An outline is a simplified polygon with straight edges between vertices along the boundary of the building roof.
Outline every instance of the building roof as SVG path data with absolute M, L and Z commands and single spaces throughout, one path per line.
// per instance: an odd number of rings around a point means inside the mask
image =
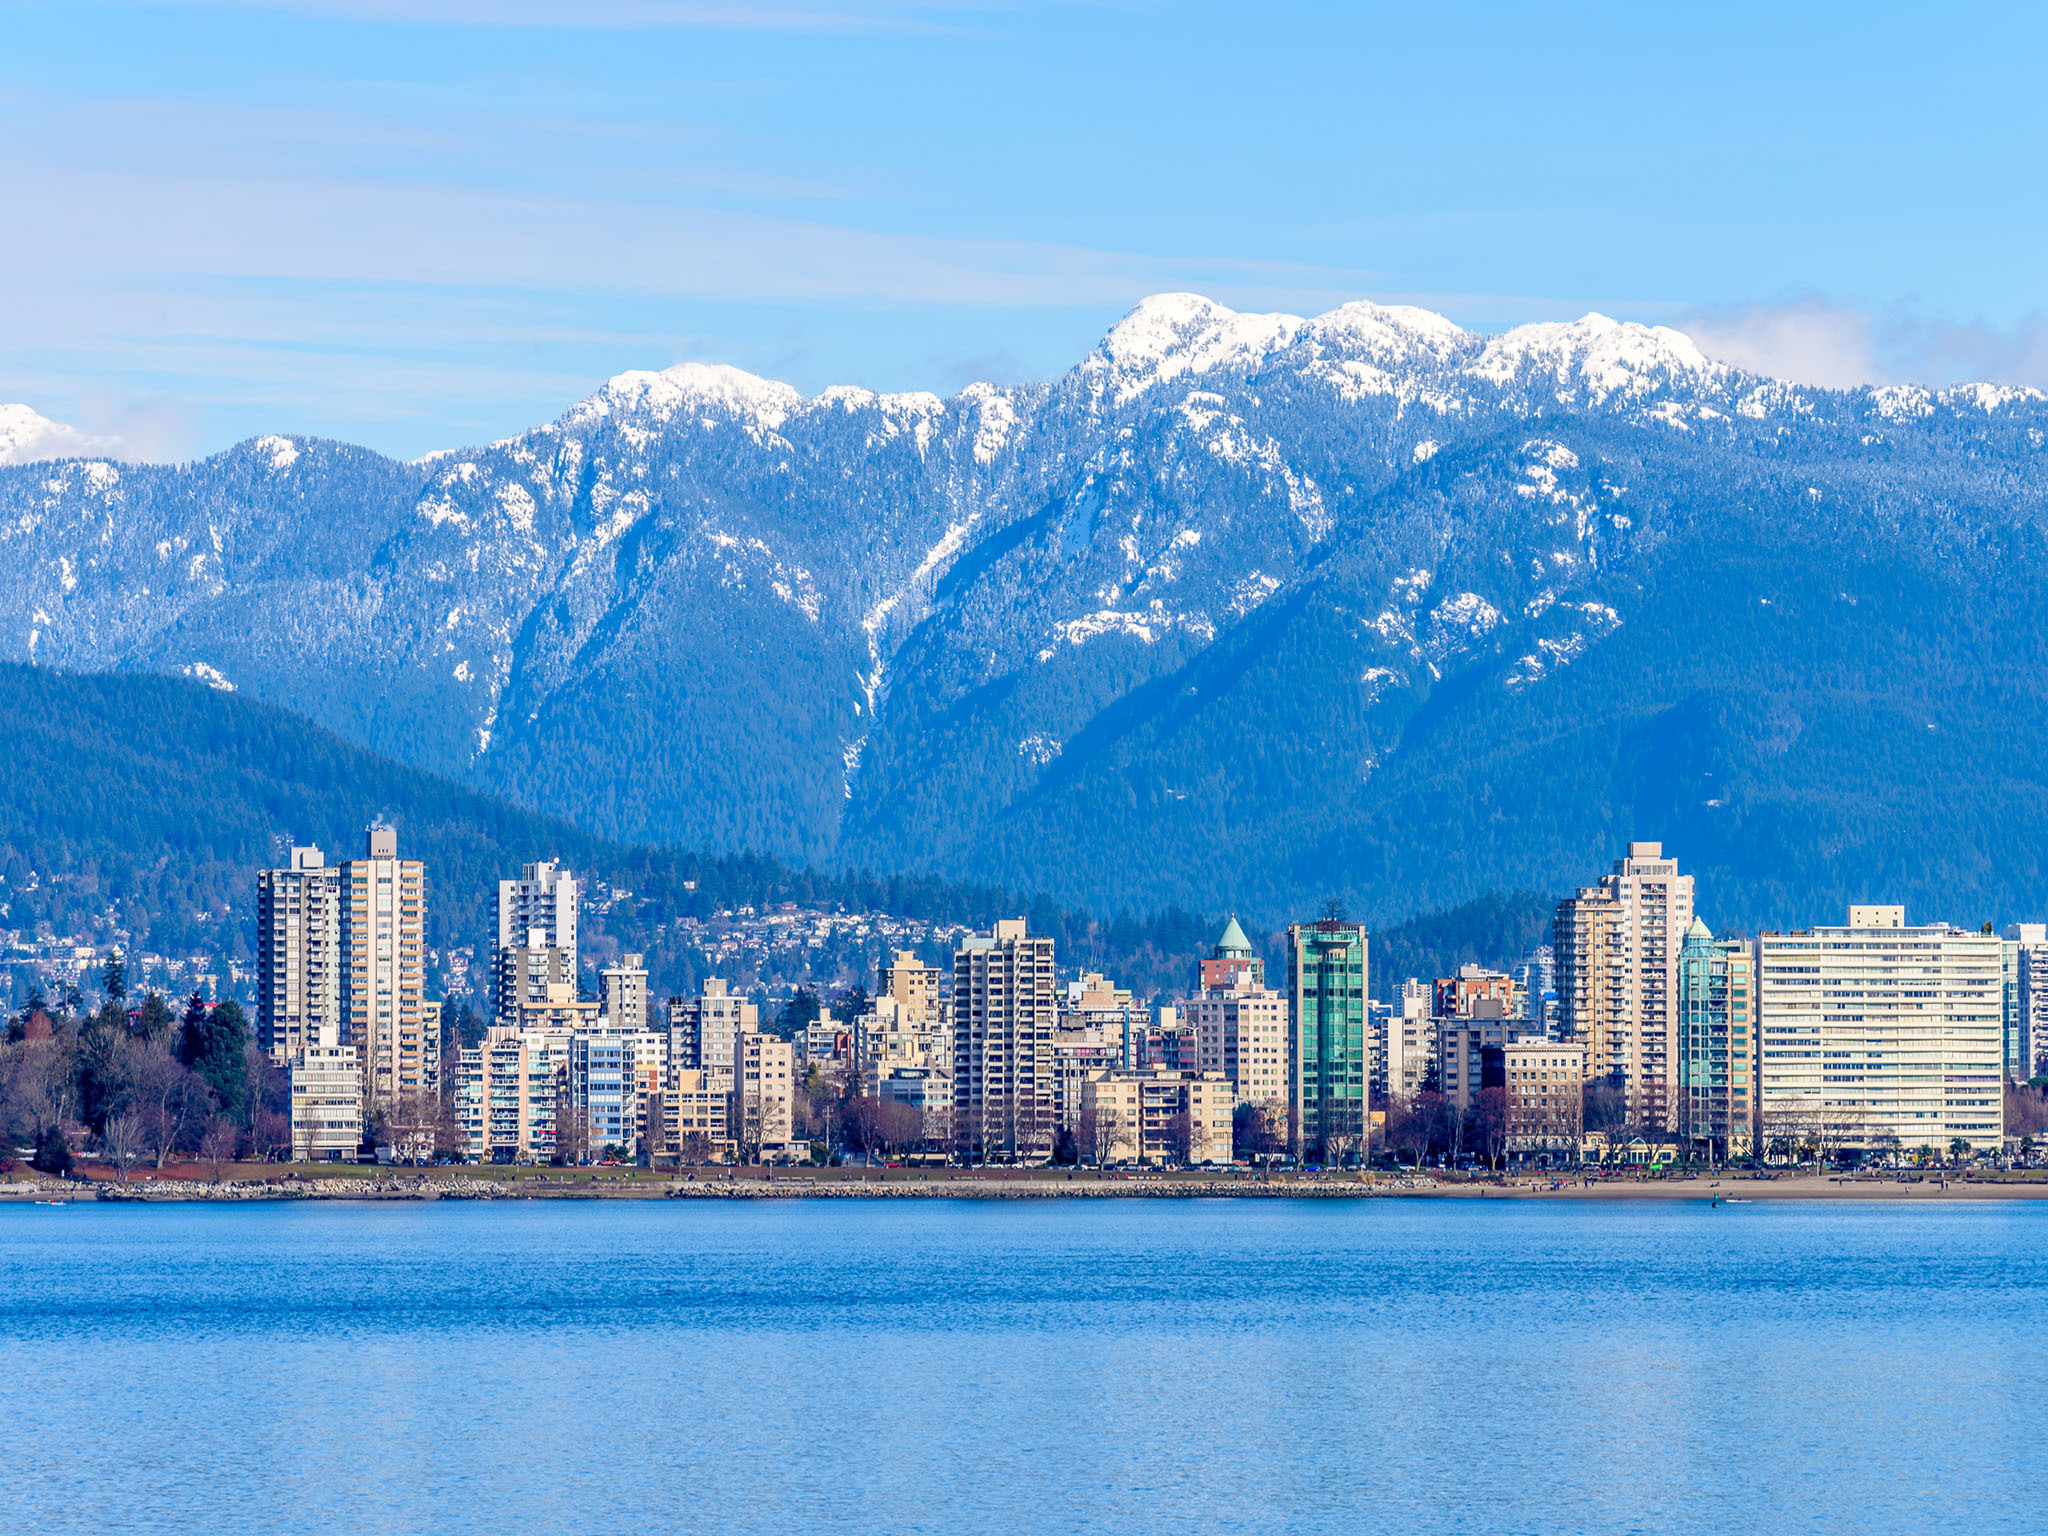
M 1252 946 L 1236 918 L 1232 915 L 1216 947 L 1219 952 L 1234 950 L 1248 952 L 1252 951 Z

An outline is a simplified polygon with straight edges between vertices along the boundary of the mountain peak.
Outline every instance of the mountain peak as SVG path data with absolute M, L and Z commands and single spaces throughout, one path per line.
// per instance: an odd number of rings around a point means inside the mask
M 1687 335 L 1672 328 L 1619 321 L 1594 311 L 1572 322 L 1544 322 L 1519 326 L 1490 339 L 1469 374 L 1502 386 L 1524 379 L 1552 384 L 1563 394 L 1583 385 L 1592 403 L 1600 405 L 1616 394 L 1632 398 L 1658 393 L 1672 385 L 1713 386 L 1727 379 L 1735 370 L 1706 358 Z
M 1184 374 L 1200 374 L 1231 363 L 1254 361 L 1290 343 L 1306 322 L 1289 314 L 1241 314 L 1200 295 L 1168 292 L 1143 299 L 1113 328 L 1081 367 L 1113 375 L 1118 403 L 1125 403 L 1157 382 Z
M 632 370 L 617 374 L 563 417 L 563 426 L 584 425 L 606 416 L 643 417 L 666 423 L 685 410 L 714 406 L 770 431 L 780 426 L 803 402 L 803 395 L 790 385 L 762 377 L 729 365 L 686 362 L 660 371 Z
M 90 436 L 71 426 L 51 420 L 25 404 L 0 404 L 0 465 L 109 454 L 119 446 L 116 439 Z

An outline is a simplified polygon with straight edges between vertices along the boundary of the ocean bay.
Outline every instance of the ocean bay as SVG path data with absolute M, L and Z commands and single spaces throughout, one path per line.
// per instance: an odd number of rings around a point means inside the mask
M 2043 1369 L 2048 1217 L 2036 1203 L 1713 1207 L 1699 1202 L 911 1202 L 0 1208 L 1 1362 L 37 1432 L 17 1437 L 5 1483 L 21 1529 L 656 1531 L 1402 1530 L 2023 1530 L 2039 1526 L 2017 1474 Z

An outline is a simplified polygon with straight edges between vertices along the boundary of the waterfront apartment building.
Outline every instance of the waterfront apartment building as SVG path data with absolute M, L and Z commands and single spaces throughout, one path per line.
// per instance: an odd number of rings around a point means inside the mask
M 573 1036 L 554 1032 L 524 1032 L 505 1026 L 492 1026 L 482 1041 L 461 1051 L 457 1069 L 455 1108 L 470 1158 L 482 1162 L 530 1162 L 551 1160 L 557 1153 L 556 1124 L 561 1091 L 559 1075 L 569 1056 Z
M 1555 1164 L 1577 1161 L 1583 1133 L 1583 1047 L 1575 1042 L 1559 1042 L 1531 1033 L 1499 1047 L 1499 1073 L 1507 1095 L 1507 1154 L 1519 1160 Z
M 1756 1040 L 1754 954 L 1747 940 L 1716 940 L 1704 922 L 1694 917 L 1681 947 L 1679 986 L 1679 1076 L 1676 1130 L 1682 1146 L 1715 1160 L 1747 1155 L 1754 1145 Z
M 1130 1046 L 1123 1026 L 1117 1022 L 1086 1022 L 1074 1015 L 1062 1015 L 1056 1024 L 1052 1044 L 1053 1113 L 1056 1130 L 1071 1133 L 1077 1129 L 1082 1106 L 1083 1086 L 1090 1074 L 1127 1068 Z
M 341 990 L 341 1043 L 356 1046 L 363 1069 L 366 1108 L 389 1105 L 402 1096 L 432 1096 L 440 1092 L 440 1009 L 428 1007 L 425 996 L 426 871 L 423 862 L 398 858 L 396 830 L 382 825 L 367 828 L 365 857 L 341 865 L 339 937 L 343 966 Z
M 1370 1061 L 1367 1030 L 1368 940 L 1365 928 L 1333 918 L 1288 927 L 1290 1034 L 1289 1087 L 1290 1132 L 1296 1157 L 1327 1163 L 1366 1155 L 1368 1129 Z
M 1767 1147 L 1909 1152 L 1929 1146 L 1943 1153 L 1957 1137 L 1980 1149 L 1997 1150 L 2003 1138 L 2003 971 L 2000 939 L 1943 925 L 1908 926 L 1900 906 L 1852 905 L 1846 926 L 1761 935 L 1755 943 L 1761 1133 Z
M 793 1133 L 794 1055 L 790 1041 L 747 1030 L 735 1041 L 734 1080 L 727 1125 L 743 1160 L 786 1154 Z
M 1028 936 L 1023 918 L 998 921 L 990 933 L 969 935 L 956 948 L 953 987 L 954 1134 L 960 1152 L 979 1161 L 1039 1161 L 1051 1153 L 1054 1135 L 1052 1044 L 1057 1015 L 1053 940 Z
M 2005 1051 L 2007 1076 L 2016 1081 L 2026 1081 L 2048 1069 L 2048 923 L 2017 923 L 2008 925 L 2004 936 L 2009 970 Z
M 319 847 L 291 847 L 287 867 L 257 872 L 257 1040 L 275 1064 L 288 1065 L 308 1046 L 334 1047 L 341 1043 L 341 869 L 327 866 Z
M 731 1096 L 711 1087 L 703 1070 L 671 1066 L 659 1095 L 649 1109 L 650 1140 L 648 1146 L 651 1161 L 657 1165 L 705 1162 L 728 1156 L 731 1149 L 727 1120 Z
M 1678 1011 L 1677 1002 L 1679 949 L 1693 918 L 1693 877 L 1681 874 L 1657 842 L 1633 842 L 1608 876 L 1559 903 L 1552 928 L 1561 1034 L 1585 1045 L 1587 1079 L 1607 1079 L 1625 1091 L 1631 1122 L 1646 1130 L 1674 1130 L 1677 1116 Z
M 632 1079 L 623 1042 L 615 1037 L 572 1036 L 557 1072 L 556 1157 L 570 1165 L 597 1161 L 613 1150 L 630 1155 L 635 1145 Z
M 289 1078 L 292 1154 L 295 1161 L 355 1161 L 363 1132 L 361 1074 L 355 1047 L 318 1043 L 302 1046 L 292 1059 Z
M 876 1096 L 885 1102 L 901 1105 L 920 1115 L 923 1136 L 928 1143 L 943 1146 L 951 1143 L 950 1125 L 953 1102 L 953 1090 L 949 1072 L 934 1066 L 896 1065 L 881 1074 L 876 1086 Z
M 1235 1087 L 1220 1073 L 1195 1073 L 1156 1068 L 1133 1071 L 1108 1070 L 1089 1074 L 1081 1086 L 1080 1153 L 1096 1162 L 1181 1163 L 1229 1163 L 1234 1155 Z

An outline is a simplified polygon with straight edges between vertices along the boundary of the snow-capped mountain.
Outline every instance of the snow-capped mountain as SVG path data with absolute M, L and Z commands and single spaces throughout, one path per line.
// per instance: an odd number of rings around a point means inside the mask
M 73 458 L 0 469 L 2 655 L 73 668 L 178 671 L 296 708 L 365 744 L 622 836 L 967 876 L 1101 902 L 1281 908 L 1329 889 L 1386 913 L 1512 883 L 1551 884 L 1665 791 L 1640 732 L 1692 699 L 1739 695 L 1774 719 L 1762 686 L 1851 688 L 1848 657 L 1907 612 L 1953 629 L 2040 540 L 2048 403 L 2030 390 L 1805 389 L 1710 361 L 1683 334 L 1595 316 L 1482 336 L 1421 310 L 1354 303 L 1317 318 L 1238 314 L 1195 295 L 1144 301 L 1063 378 L 939 397 L 836 388 L 812 397 L 734 369 L 696 364 L 619 376 L 551 423 L 499 443 L 403 464 L 333 442 L 266 436 L 185 468 Z M 1672 815 L 1740 810 L 1736 800 L 1703 792 Z M 2030 644 L 2031 616 L 1994 645 Z

